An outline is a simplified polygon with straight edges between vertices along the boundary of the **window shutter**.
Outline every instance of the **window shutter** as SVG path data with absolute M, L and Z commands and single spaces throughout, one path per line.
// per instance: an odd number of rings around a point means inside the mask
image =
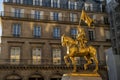
M 40 19 L 44 19 L 44 14 L 43 16 L 44 12 L 42 11 L 40 11 Z
M 23 16 L 24 18 L 24 9 L 21 9 L 21 14 L 20 12 L 22 18 Z
M 90 4 L 90 8 L 92 12 L 93 10 L 93 4 Z
M 53 0 L 51 0 L 51 7 L 53 7 Z
M 42 0 L 40 0 L 40 6 L 42 6 Z
M 11 8 L 11 16 L 13 17 L 14 16 L 15 8 Z
M 74 14 L 74 22 L 77 22 L 77 14 Z
M 70 10 L 70 1 L 68 1 L 68 7 Z
M 33 5 L 35 5 L 35 1 L 37 0 L 33 0 Z
M 60 0 L 58 0 L 58 8 L 60 8 Z
M 59 13 L 59 20 L 62 21 L 62 13 Z
M 23 4 L 23 0 L 21 0 L 21 2 L 19 3 Z
M 53 12 L 50 12 L 50 20 L 53 20 Z
M 35 13 L 35 10 L 31 10 L 31 18 L 33 18 L 34 20 L 35 16 L 34 18 Z
M 75 10 L 77 10 L 77 2 L 73 3 L 75 4 Z

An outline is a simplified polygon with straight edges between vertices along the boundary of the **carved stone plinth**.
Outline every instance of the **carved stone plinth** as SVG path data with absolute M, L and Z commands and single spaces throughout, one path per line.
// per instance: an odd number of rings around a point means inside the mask
M 62 78 L 62 80 L 102 80 L 102 79 L 98 73 L 70 73 L 68 74 L 64 74 Z

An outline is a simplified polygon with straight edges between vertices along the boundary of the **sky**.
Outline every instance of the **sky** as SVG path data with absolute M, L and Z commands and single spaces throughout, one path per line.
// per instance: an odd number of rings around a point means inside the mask
M 0 0 L 0 11 L 3 11 L 2 4 L 3 0 Z M 2 35 L 2 31 L 1 26 L 0 24 L 0 37 Z M 1 41 L 0 40 L 0 42 L 1 42 Z
M 4 0 L 0 0 L 0 11 L 2 11 L 2 1 Z

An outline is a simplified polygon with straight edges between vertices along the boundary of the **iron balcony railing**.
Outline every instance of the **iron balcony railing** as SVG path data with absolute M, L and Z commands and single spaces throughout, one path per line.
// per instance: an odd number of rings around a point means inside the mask
M 64 15 L 58 16 L 53 16 L 47 15 L 43 15 L 29 14 L 21 13 L 9 12 L 1 11 L 0 13 L 0 17 L 2 17 L 6 19 L 14 19 L 21 20 L 34 21 L 40 21 L 51 22 L 51 21 L 55 22 L 68 23 L 73 23 L 78 24 L 80 19 L 79 17 L 76 18 L 72 16 L 73 17 L 62 16 Z M 97 24 L 108 24 L 110 23 L 105 23 L 105 21 L 99 20 L 100 21 L 94 20 L 94 23 Z M 85 26 L 85 24 L 82 20 L 81 24 L 84 24 Z
M 70 3 L 66 0 L 65 2 L 65 0 L 61 1 L 61 0 L 60 1 L 59 3 L 53 2 L 52 4 L 50 0 L 49 1 L 47 0 L 38 1 L 36 0 L 3 0 L 4 3 L 12 4 L 25 5 L 33 6 L 37 6 L 41 7 L 39 6 L 44 7 L 55 8 L 62 9 L 75 10 L 82 10 L 82 3 L 81 5 L 78 1 L 75 5 L 74 3 L 68 4 Z M 85 10 L 92 12 L 105 12 L 105 10 L 106 12 L 105 7 L 98 6 L 96 7 L 86 6 Z
M 1 11 L 0 14 L 1 17 L 6 17 L 10 19 L 13 18 L 14 19 L 18 19 L 29 20 L 42 21 L 53 21 L 66 22 L 74 22 L 78 23 L 79 19 L 79 16 L 78 18 L 70 17 L 57 16 L 43 15 L 29 14 L 21 13 L 9 12 Z
M 64 61 L 62 61 L 58 63 L 53 63 L 53 60 L 51 59 L 38 59 L 40 60 L 36 59 L 32 60 L 34 59 L 0 59 L 0 65 L 3 64 L 17 65 L 23 65 L 21 64 L 26 65 L 65 65 Z M 88 62 L 84 61 L 86 60 L 81 59 L 81 61 L 80 59 L 78 63 L 77 61 L 77 65 L 82 65 Z M 99 61 L 99 65 L 106 65 L 106 62 L 104 61 Z M 93 64 L 94 64 L 94 63 L 93 62 Z

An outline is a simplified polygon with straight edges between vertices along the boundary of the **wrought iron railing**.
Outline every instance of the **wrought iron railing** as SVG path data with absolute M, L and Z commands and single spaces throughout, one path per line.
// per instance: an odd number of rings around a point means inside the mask
M 71 17 L 60 15 L 62 16 L 57 16 L 43 15 L 29 14 L 23 13 L 19 13 L 11 12 L 1 11 L 0 13 L 0 17 L 4 17 L 8 19 L 12 19 L 10 18 L 15 19 L 23 20 L 32 21 L 30 20 L 35 21 L 39 21 L 52 22 L 52 21 L 55 22 L 68 23 L 73 23 L 78 24 L 79 22 L 80 17 L 79 19 L 79 17 L 75 18 L 76 17 Z M 105 24 L 105 22 L 101 20 L 98 21 L 94 20 L 94 23 L 97 24 Z M 80 23 L 85 25 L 85 23 L 83 22 Z

